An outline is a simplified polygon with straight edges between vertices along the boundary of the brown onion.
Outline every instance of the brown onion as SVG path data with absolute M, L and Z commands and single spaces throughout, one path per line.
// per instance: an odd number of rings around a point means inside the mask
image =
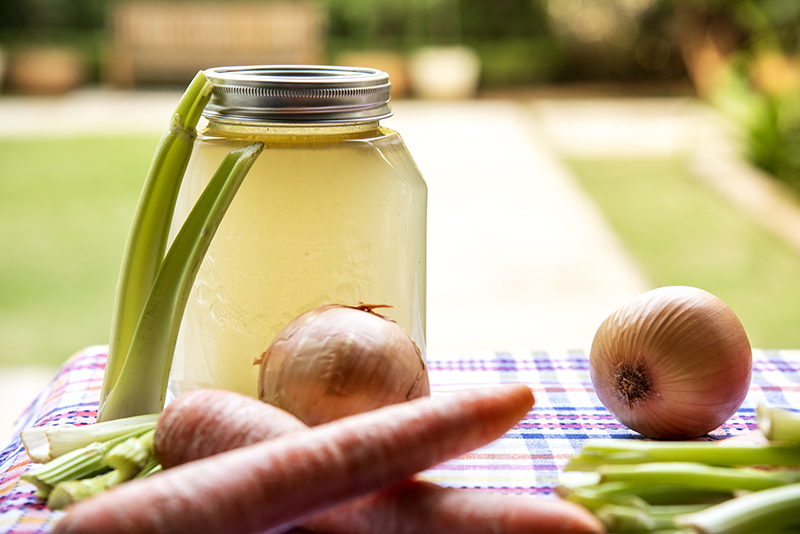
M 261 357 L 258 390 L 260 400 L 270 403 L 291 413 L 310 426 L 347 416 L 430 394 L 427 366 L 417 346 L 397 323 L 374 312 L 375 305 L 349 306 L 333 304 L 321 306 L 298 316 L 284 326 Z
M 752 370 L 752 351 L 745 331 L 737 316 L 722 300 L 701 289 L 679 286 L 669 286 L 646 292 L 623 306 L 605 320 L 596 333 L 590 353 L 590 372 L 592 383 L 602 404 L 624 425 L 649 437 L 667 439 L 683 439 L 697 437 L 715 429 L 731 417 L 743 403 L 749 388 Z

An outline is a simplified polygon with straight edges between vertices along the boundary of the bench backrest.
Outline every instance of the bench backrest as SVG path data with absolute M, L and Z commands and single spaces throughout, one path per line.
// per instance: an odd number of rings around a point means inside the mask
M 110 81 L 119 85 L 132 85 L 138 82 L 187 82 L 198 70 L 214 66 L 256 64 L 314 64 L 324 60 L 325 15 L 322 9 L 315 3 L 299 1 L 234 2 L 206 1 L 188 1 L 164 3 L 134 0 L 120 3 L 116 6 L 111 23 L 111 54 L 108 71 Z

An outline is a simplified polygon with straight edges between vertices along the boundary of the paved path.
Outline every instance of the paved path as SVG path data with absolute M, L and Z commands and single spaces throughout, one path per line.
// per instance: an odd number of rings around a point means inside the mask
M 429 185 L 428 353 L 432 355 L 455 351 L 464 353 L 500 350 L 587 348 L 599 323 L 614 309 L 649 286 L 599 212 L 558 159 L 559 152 L 574 154 L 615 153 L 661 153 L 683 149 L 703 134 L 708 115 L 689 101 L 680 99 L 657 101 L 504 101 L 442 102 L 402 101 L 395 103 L 395 116 L 385 123 L 401 132 Z M 89 91 L 58 99 L 0 98 L 0 137 L 59 136 L 89 133 L 115 133 L 120 131 L 161 132 L 178 96 L 174 93 L 110 93 Z M 0 441 L 7 433 L 13 419 L 52 376 L 53 370 L 30 369 L 0 370 Z
M 448 351 L 486 351 L 510 349 L 586 348 L 601 320 L 623 302 L 648 286 L 596 209 L 555 156 L 537 137 L 534 112 L 523 103 L 481 102 L 473 103 L 400 102 L 390 124 L 402 133 L 429 185 L 428 353 Z

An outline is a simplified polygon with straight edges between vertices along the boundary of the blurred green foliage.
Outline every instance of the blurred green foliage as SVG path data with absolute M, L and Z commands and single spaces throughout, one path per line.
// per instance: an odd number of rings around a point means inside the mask
M 688 39 L 685 21 L 690 16 L 697 23 L 724 29 L 725 38 L 732 39 L 734 46 L 751 46 L 753 40 L 768 34 L 777 39 L 784 49 L 797 50 L 800 3 L 793 0 L 502 0 L 403 0 L 317 0 L 327 13 L 329 41 L 332 48 L 410 50 L 420 45 L 464 43 L 474 47 L 489 58 L 488 65 L 499 59 L 505 64 L 497 81 L 501 83 L 514 81 L 508 69 L 515 61 L 517 70 L 542 69 L 547 80 L 597 80 L 686 79 L 682 52 Z M 71 41 L 88 35 L 100 44 L 116 0 L 3 0 L 0 4 L 0 42 L 12 45 L 24 41 Z M 531 72 L 519 72 L 520 81 L 531 81 Z
M 473 47 L 479 54 L 485 67 L 483 82 L 487 85 L 510 85 L 537 82 L 549 82 L 610 75 L 614 78 L 657 78 L 683 76 L 678 54 L 671 54 L 669 68 L 643 68 L 632 53 L 619 46 L 607 46 L 603 32 L 585 30 L 585 21 L 574 28 L 552 16 L 565 1 L 584 9 L 600 6 L 603 10 L 600 17 L 589 17 L 589 23 L 600 21 L 606 29 L 620 21 L 635 38 L 640 37 L 639 23 L 648 32 L 661 30 L 655 27 L 664 9 L 655 0 L 452 0 L 317 0 L 327 13 L 328 41 L 331 58 L 340 50 L 379 49 L 406 53 L 426 44 L 465 44 Z M 112 10 L 118 0 L 3 0 L 0 4 L 0 45 L 11 47 L 32 42 L 62 42 L 82 47 L 91 63 L 99 64 Z M 644 1 L 648 7 L 628 17 L 626 10 L 614 6 Z M 589 34 L 593 37 L 587 41 L 584 37 Z
M 63 31 L 78 30 L 95 30 L 103 27 L 105 22 L 106 10 L 109 1 L 105 0 L 6 0 L 0 3 L 0 29 L 4 31 L 24 32 L 31 39 L 51 39 Z
M 685 54 L 699 92 L 741 128 L 743 153 L 754 164 L 783 181 L 800 194 L 800 2 L 778 0 L 670 0 L 691 29 L 685 30 L 687 45 Z
M 316 0 L 326 13 L 329 60 L 333 62 L 341 51 L 378 50 L 408 53 L 427 44 L 465 44 L 477 51 L 482 63 L 481 82 L 484 88 L 502 88 L 540 83 L 597 82 L 653 88 L 657 92 L 696 90 L 742 127 L 744 151 L 753 163 L 800 189 L 800 29 L 800 0 L 501 0 Z M 99 80 L 111 12 L 118 0 L 3 0 L 0 4 L 0 44 L 10 48 L 29 42 L 66 42 L 83 51 L 95 80 Z
M 800 92 L 799 88 L 777 93 L 760 90 L 752 84 L 747 76 L 747 66 L 736 63 L 725 72 L 724 80 L 710 93 L 710 101 L 741 128 L 742 136 L 742 148 L 745 156 L 751 163 L 784 182 L 800 195 Z

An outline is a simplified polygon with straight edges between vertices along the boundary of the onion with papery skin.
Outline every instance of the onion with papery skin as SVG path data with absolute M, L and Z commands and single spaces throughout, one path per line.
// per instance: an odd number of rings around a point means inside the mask
M 430 394 L 427 366 L 417 346 L 397 323 L 374 312 L 375 305 L 351 306 L 332 304 L 318 307 L 300 315 L 285 325 L 256 363 L 260 365 L 258 399 L 288 411 L 308 425 L 314 425 Z
M 603 322 L 595 335 L 590 354 L 590 372 L 592 383 L 601 402 L 619 421 L 631 429 L 650 437 L 665 439 L 686 439 L 700 436 L 715 429 L 730 418 L 742 404 L 748 392 L 752 371 L 752 350 L 745 331 L 737 316 L 722 300 L 707 292 L 693 287 L 669 286 L 646 292 L 620 308 Z

